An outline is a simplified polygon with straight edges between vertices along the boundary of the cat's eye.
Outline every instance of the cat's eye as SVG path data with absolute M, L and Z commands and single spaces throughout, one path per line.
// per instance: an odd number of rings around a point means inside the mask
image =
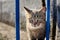
M 37 18 L 40 16 L 36 15 L 36 19 Z
M 37 19 L 39 17 L 37 14 Z
M 36 18 L 40 18 L 42 17 L 38 15 L 37 17 L 36 15 Z

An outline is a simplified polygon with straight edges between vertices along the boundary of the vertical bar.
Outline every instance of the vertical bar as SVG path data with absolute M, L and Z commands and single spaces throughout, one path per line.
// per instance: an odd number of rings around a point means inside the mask
M 16 0 L 16 40 L 20 40 L 20 34 L 19 29 L 20 31 L 19 26 L 19 0 Z
M 46 40 L 49 40 L 49 36 L 50 30 L 50 0 L 46 0 L 46 5 L 47 9 L 46 14 Z
M 52 33 L 52 40 L 55 40 L 56 30 L 56 25 L 57 13 L 56 2 L 56 0 L 53 0 L 53 22 Z

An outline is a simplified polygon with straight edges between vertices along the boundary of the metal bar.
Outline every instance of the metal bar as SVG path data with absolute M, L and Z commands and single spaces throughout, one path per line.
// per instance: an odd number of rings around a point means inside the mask
M 16 40 L 20 40 L 20 34 L 19 29 L 20 31 L 19 26 L 19 0 L 16 0 Z
M 46 0 L 46 5 L 47 9 L 46 14 L 46 40 L 49 40 L 50 28 L 50 0 Z

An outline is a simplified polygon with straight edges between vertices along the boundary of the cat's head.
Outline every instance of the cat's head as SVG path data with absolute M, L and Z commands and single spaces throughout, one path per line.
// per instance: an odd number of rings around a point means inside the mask
M 46 8 L 47 7 L 41 7 L 43 8 L 38 11 L 37 10 L 35 11 L 29 9 L 25 7 L 24 8 L 26 12 L 26 18 L 28 19 L 29 23 L 30 23 L 35 26 L 37 25 L 38 26 L 41 24 L 39 23 L 44 23 L 45 22 L 45 18 L 46 14 L 45 16 Z

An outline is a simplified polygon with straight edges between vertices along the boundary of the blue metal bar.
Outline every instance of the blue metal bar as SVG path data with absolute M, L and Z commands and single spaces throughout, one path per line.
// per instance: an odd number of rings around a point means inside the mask
M 46 40 L 49 40 L 49 36 L 50 30 L 50 0 L 46 0 L 46 6 L 47 8 L 46 11 L 47 9 L 46 14 Z
M 16 40 L 20 40 L 20 34 L 19 29 L 20 31 L 19 26 L 19 0 L 16 0 Z

